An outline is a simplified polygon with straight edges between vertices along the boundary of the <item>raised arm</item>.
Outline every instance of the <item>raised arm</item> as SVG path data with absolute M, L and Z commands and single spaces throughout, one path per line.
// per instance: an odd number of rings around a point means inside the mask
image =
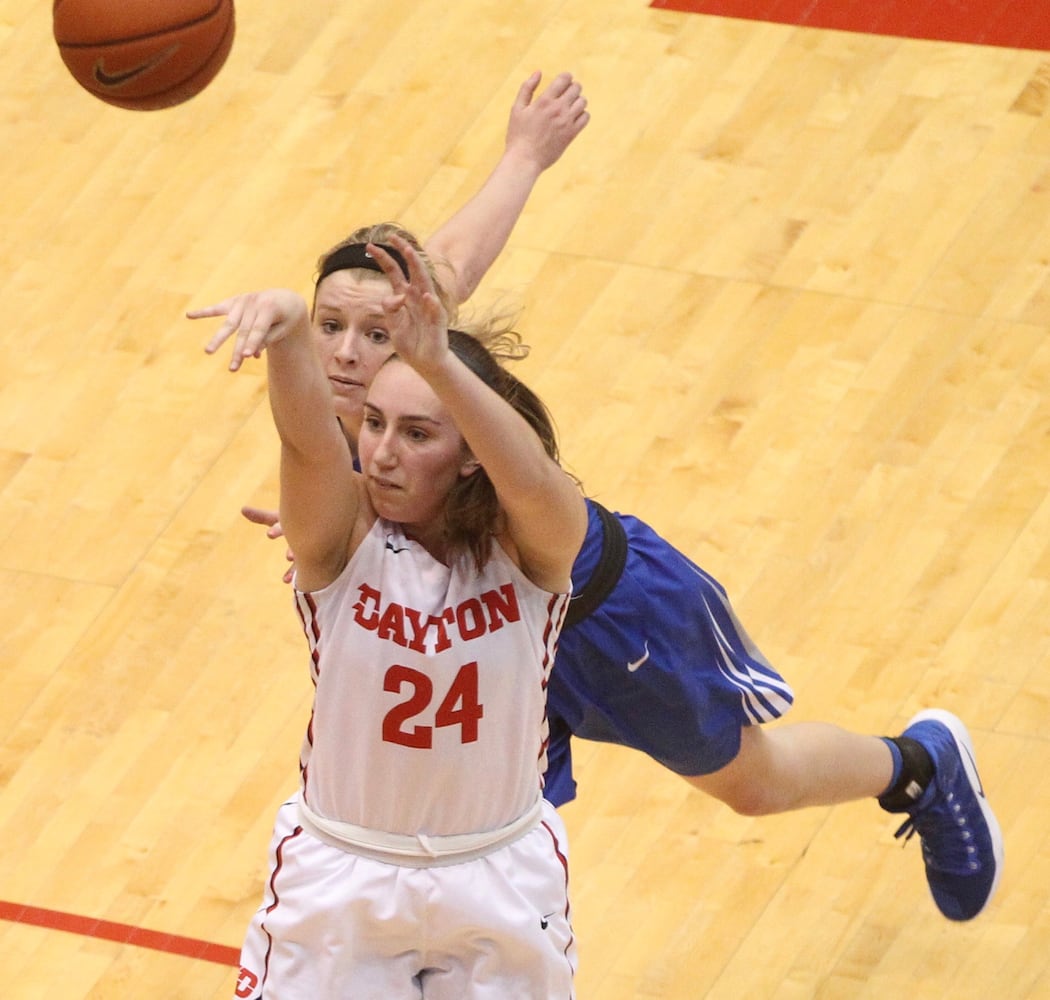
M 334 410 L 331 390 L 313 344 L 307 305 L 299 294 L 282 288 L 236 296 L 208 308 L 189 312 L 190 318 L 225 316 L 224 322 L 205 349 L 214 354 L 227 340 L 233 340 L 229 370 L 237 372 L 245 359 L 266 353 L 270 402 L 281 445 L 281 524 L 295 553 L 303 589 L 315 589 L 333 580 L 346 562 L 350 539 L 360 508 L 360 490 L 348 448 Z
M 537 70 L 521 85 L 511 109 L 503 155 L 479 191 L 426 241 L 425 248 L 433 260 L 447 262 L 455 273 L 448 291 L 457 304 L 469 298 L 504 247 L 540 175 L 558 160 L 568 146 L 590 120 L 581 86 L 569 73 L 561 73 L 533 100 L 542 76 Z
M 394 292 L 385 306 L 390 322 L 390 334 L 398 355 L 424 378 L 441 401 L 495 489 L 523 570 L 537 585 L 552 591 L 568 590 L 572 565 L 586 530 L 587 512 L 578 486 L 547 453 L 538 435 L 512 406 L 488 386 L 449 349 L 445 318 L 424 265 L 408 243 L 396 237 L 392 242 L 408 262 L 410 281 L 406 281 L 394 261 L 379 247 L 368 248 L 389 278 Z

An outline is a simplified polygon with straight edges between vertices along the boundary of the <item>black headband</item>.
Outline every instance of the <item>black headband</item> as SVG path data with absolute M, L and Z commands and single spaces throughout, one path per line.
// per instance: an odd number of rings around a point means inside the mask
M 317 285 L 330 274 L 336 271 L 348 269 L 365 269 L 383 273 L 380 265 L 367 251 L 367 244 L 355 243 L 342 246 L 332 251 L 324 260 L 316 282 Z M 406 280 L 410 279 L 407 263 L 402 254 L 392 246 L 380 243 L 375 245 L 384 250 L 398 265 Z

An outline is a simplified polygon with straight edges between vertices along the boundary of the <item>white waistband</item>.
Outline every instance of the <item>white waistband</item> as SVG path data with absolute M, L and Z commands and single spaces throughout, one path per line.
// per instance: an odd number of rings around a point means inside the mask
M 504 827 L 480 833 L 439 836 L 393 834 L 326 818 L 313 811 L 300 794 L 298 802 L 300 820 L 304 829 L 319 840 L 345 851 L 387 863 L 410 867 L 427 867 L 459 864 L 485 856 L 517 839 L 538 825 L 542 812 L 542 797 L 538 795 L 534 804 L 520 817 Z

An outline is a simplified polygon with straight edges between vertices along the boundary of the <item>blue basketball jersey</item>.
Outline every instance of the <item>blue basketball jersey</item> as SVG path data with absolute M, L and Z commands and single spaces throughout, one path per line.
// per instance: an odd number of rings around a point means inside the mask
M 728 764 L 739 750 L 741 727 L 777 719 L 792 704 L 792 691 L 751 640 L 737 618 L 721 585 L 643 522 L 629 515 L 613 514 L 627 541 L 623 570 L 601 603 L 582 620 L 564 627 L 547 695 L 551 747 L 544 795 L 557 806 L 574 798 L 570 735 L 639 749 L 680 775 L 708 774 Z M 590 500 L 587 534 L 573 569 L 573 600 L 579 599 L 600 567 L 605 533 L 599 505 Z

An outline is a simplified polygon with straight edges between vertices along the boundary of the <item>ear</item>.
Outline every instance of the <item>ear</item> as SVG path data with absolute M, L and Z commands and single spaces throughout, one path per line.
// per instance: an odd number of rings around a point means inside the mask
M 461 464 L 459 472 L 460 477 L 465 479 L 470 477 L 482 467 L 480 462 L 472 456 L 468 456 Z

